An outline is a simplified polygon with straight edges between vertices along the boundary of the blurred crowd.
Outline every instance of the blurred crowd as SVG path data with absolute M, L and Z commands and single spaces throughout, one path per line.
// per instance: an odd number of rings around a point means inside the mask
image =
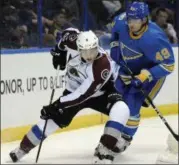
M 159 26 L 161 27 L 166 34 L 171 43 L 174 44 L 178 43 L 178 40 L 176 30 L 176 17 L 176 9 L 175 4 L 176 0 L 142 0 L 145 1 L 149 5 L 150 13 L 151 13 L 150 18 L 153 21 Z M 89 0 L 89 11 L 92 16 L 97 24 L 97 28 L 105 31 L 110 33 L 110 24 L 114 17 L 119 14 L 125 12 L 125 7 L 127 6 L 126 1 L 127 0 L 103 0 L 101 1 Z M 128 0 L 128 4 L 129 3 L 135 0 Z M 88 24 L 92 27 L 88 27 L 93 29 L 93 28 L 92 24 Z
M 1 17 L 0 22 L 0 32 L 1 48 L 22 48 L 33 47 L 38 46 L 39 42 L 38 14 L 38 0 L 1 0 L 2 6 L 2 12 L 0 16 Z M 79 19 L 81 11 L 79 5 L 77 1 L 65 0 L 42 0 L 42 21 L 43 27 L 42 31 L 43 35 L 42 38 L 44 48 L 45 47 L 54 45 L 56 41 L 56 35 L 57 31 L 61 31 L 68 27 L 73 27 L 80 28 L 81 20 Z
M 1 48 L 13 49 L 33 47 L 37 47 L 40 41 L 39 38 L 38 11 L 38 4 L 39 0 L 1 0 L 2 5 L 2 11 L 0 15 L 0 34 Z M 43 0 L 42 3 L 42 42 L 44 47 L 50 47 L 54 45 L 58 37 L 59 32 L 66 28 L 71 27 L 79 28 L 81 31 L 83 28 L 83 5 L 81 0 Z M 98 36 L 110 33 L 110 24 L 112 20 L 116 15 L 121 13 L 125 11 L 126 0 L 88 0 L 88 13 L 89 17 L 88 24 L 88 28 L 94 30 Z M 167 35 L 171 43 L 178 43 L 177 36 L 175 28 L 175 0 L 145 0 L 149 4 L 151 13 L 151 20 L 157 23 L 164 31 Z M 131 3 L 131 0 L 127 1 Z

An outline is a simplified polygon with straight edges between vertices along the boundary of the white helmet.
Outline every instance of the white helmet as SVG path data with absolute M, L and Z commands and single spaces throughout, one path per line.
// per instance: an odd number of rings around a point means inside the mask
M 97 47 L 98 47 L 99 43 L 97 42 L 99 42 L 97 36 L 96 36 L 91 30 L 82 32 L 79 34 L 76 42 L 76 43 L 79 51 L 81 48 L 81 50 L 86 49 L 91 49 Z

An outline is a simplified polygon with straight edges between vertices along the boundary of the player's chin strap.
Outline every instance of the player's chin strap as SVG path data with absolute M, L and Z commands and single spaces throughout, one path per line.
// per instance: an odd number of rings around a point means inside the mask
M 147 95 L 145 91 L 141 88 L 140 90 L 145 97 L 149 102 L 150 104 L 156 112 L 157 114 L 166 126 L 170 132 L 177 141 L 179 141 L 179 135 L 176 134 L 170 126 L 166 120 L 163 116 L 160 111 L 154 104 L 151 98 Z M 127 70 L 129 74 L 132 78 L 133 79 L 135 79 L 135 77 L 130 69 L 126 64 L 122 63 L 119 64 L 123 67 L 125 67 L 126 71 Z
M 42 145 L 42 143 L 45 137 L 45 132 L 47 125 L 48 120 L 49 119 L 45 120 L 45 125 L 44 126 L 42 135 L 38 150 L 36 158 L 36 162 L 37 164 L 38 160 L 40 153 Z M 58 65 L 56 75 L 54 84 L 51 95 L 50 100 L 49 106 L 51 104 L 52 104 L 53 99 L 55 91 L 55 89 L 57 82 L 58 77 L 60 68 L 60 65 Z

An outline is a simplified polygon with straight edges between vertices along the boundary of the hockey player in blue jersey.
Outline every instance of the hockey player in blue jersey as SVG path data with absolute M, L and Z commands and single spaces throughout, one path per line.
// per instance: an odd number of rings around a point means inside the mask
M 148 5 L 142 2 L 133 2 L 128 8 L 124 14 L 117 16 L 112 24 L 111 53 L 111 58 L 120 65 L 119 75 L 115 83 L 115 87 L 118 92 L 118 94 L 121 98 L 121 104 L 118 104 L 118 110 L 119 111 L 110 116 L 115 116 L 106 123 L 103 135 L 100 140 L 100 143 L 96 149 L 95 156 L 95 163 L 108 163 L 114 159 L 116 154 L 124 151 L 129 145 L 138 128 L 140 119 L 140 110 L 142 106 L 148 107 L 150 105 L 140 90 L 142 88 L 149 96 L 153 100 L 161 89 L 167 76 L 174 70 L 174 65 L 175 63 L 172 48 L 164 32 L 154 23 L 149 21 L 149 14 Z M 135 75 L 134 79 L 130 76 L 128 68 Z M 127 137 L 122 139 L 121 135 Z

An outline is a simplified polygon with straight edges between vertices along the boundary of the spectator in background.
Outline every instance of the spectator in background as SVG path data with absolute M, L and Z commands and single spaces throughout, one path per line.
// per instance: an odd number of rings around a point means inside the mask
M 17 9 L 13 6 L 8 4 L 4 6 L 3 5 L 2 12 L 3 14 L 1 15 L 0 26 L 0 31 L 1 47 L 4 48 L 9 47 L 10 37 L 10 32 L 11 34 L 13 30 L 17 27 L 19 20 L 16 10 Z
M 89 0 L 88 3 L 89 21 L 88 26 L 89 24 L 89 29 L 96 30 L 106 30 L 104 29 L 106 24 L 108 23 L 108 19 L 110 15 L 107 8 L 104 5 L 101 0 Z
M 25 42 L 24 36 L 22 31 L 19 30 L 21 29 L 16 29 L 11 32 L 13 33 L 10 33 L 10 41 L 8 47 L 9 48 L 17 49 L 24 48 L 28 48 L 28 46 Z
M 5 6 L 2 10 L 3 13 L 2 18 L 4 25 L 6 24 L 7 25 L 9 30 L 16 28 L 19 22 L 19 19 L 17 10 L 14 6 L 8 5 L 10 6 Z
M 43 46 L 46 47 L 53 47 L 56 43 L 56 39 L 55 39 L 54 35 L 50 34 L 44 34 L 43 39 Z
M 122 5 L 121 7 L 121 4 L 119 0 L 109 0 L 111 1 L 107 0 L 102 0 L 102 2 L 105 7 L 108 11 L 108 12 L 110 15 L 114 15 L 115 13 L 116 12 L 121 9 Z
M 66 13 L 62 12 L 54 16 L 53 20 L 46 25 L 48 25 L 48 29 L 49 29 L 48 33 L 54 35 L 56 38 L 56 33 L 59 31 L 61 31 L 67 28 L 72 27 L 76 28 L 76 27 L 71 21 L 71 16 L 70 16 Z
M 171 43 L 175 44 L 178 43 L 177 35 L 175 30 L 174 29 L 173 25 L 170 23 L 168 23 L 169 17 L 170 19 L 170 14 L 168 10 L 165 8 L 157 8 L 152 14 L 152 21 L 156 22 L 156 23 L 159 27 L 163 29 L 164 33 L 165 32 L 169 39 Z
M 80 11 L 78 3 L 81 1 L 79 0 L 62 0 L 64 1 L 60 1 L 62 6 L 63 6 L 63 8 L 67 11 L 68 15 L 72 15 L 78 19 L 80 18 Z
M 179 1 L 177 0 L 145 0 L 145 2 L 149 5 L 150 11 L 151 11 L 157 7 L 160 6 L 164 8 L 167 8 L 173 10 L 175 9 L 175 1 Z

